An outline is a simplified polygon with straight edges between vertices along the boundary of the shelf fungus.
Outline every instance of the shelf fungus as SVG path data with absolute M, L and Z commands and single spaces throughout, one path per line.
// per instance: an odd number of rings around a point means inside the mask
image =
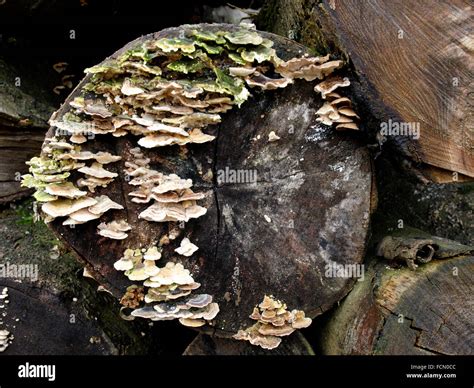
M 181 324 L 190 327 L 199 327 L 208 323 L 214 319 L 219 312 L 219 307 L 217 303 L 212 302 L 212 296 L 207 294 L 196 294 L 198 295 L 183 298 L 173 303 L 165 302 L 156 304 L 152 306 L 148 306 L 133 310 L 131 316 L 149 319 L 153 321 L 170 320 L 178 319 Z
M 242 26 L 235 31 L 221 31 L 213 32 L 200 28 L 186 30 L 182 37 L 148 40 L 85 71 L 89 74 L 87 81 L 60 113 L 54 113 L 49 121 L 54 130 L 66 134 L 60 138 L 47 139 L 43 147 L 42 156 L 31 161 L 32 175 L 23 176 L 23 185 L 36 188 L 35 198 L 40 202 L 50 202 L 63 198 L 75 199 L 85 196 L 85 187 L 91 193 L 108 186 L 119 174 L 103 167 L 107 163 L 116 162 L 122 158 L 103 151 L 95 152 L 81 149 L 81 145 L 86 146 L 98 136 L 110 134 L 116 137 L 131 135 L 139 137 L 138 144 L 145 148 L 202 143 L 214 140 L 216 136 L 204 133 L 206 127 L 221 123 L 221 114 L 235 106 L 240 107 L 251 95 L 247 88 L 269 90 L 289 86 L 295 79 L 324 80 L 315 87 L 326 100 L 336 88 L 349 85 L 348 78 L 334 77 L 324 79 L 343 66 L 341 60 L 330 60 L 329 55 L 322 57 L 305 56 L 284 61 L 277 56 L 271 40 L 262 37 L 258 32 Z M 166 175 L 149 167 L 149 159 L 136 155 L 137 163 L 126 162 L 126 173 L 133 178 L 129 183 L 140 187 L 131 194 L 133 203 L 156 202 L 140 214 L 141 219 L 155 222 L 184 221 L 204 215 L 207 210 L 194 202 L 203 198 L 203 194 L 191 191 L 192 182 L 172 174 Z M 321 108 L 320 117 L 323 123 L 337 123 L 336 129 L 357 128 L 353 120 L 356 116 L 347 100 L 334 98 Z M 83 210 L 68 222 L 86 222 L 94 216 Z M 71 170 L 85 175 L 76 180 L 77 188 L 72 181 Z M 270 135 L 269 141 L 275 141 L 278 137 Z M 43 165 L 47 166 L 45 173 L 40 172 Z
M 181 242 L 179 247 L 175 249 L 175 252 L 181 255 L 186 256 L 188 257 L 193 255 L 199 248 L 194 244 L 186 237 Z
M 103 195 L 96 198 L 90 197 L 88 192 L 79 188 L 84 186 L 78 182 L 78 187 L 71 181 L 73 175 L 98 169 L 102 173 L 101 168 L 102 164 L 95 162 L 88 168 L 81 160 L 95 159 L 107 163 L 114 162 L 122 158 L 105 152 L 100 152 L 96 154 L 81 151 L 81 147 L 70 143 L 60 138 L 53 137 L 46 140 L 40 157 L 34 157 L 28 162 L 30 174 L 22 175 L 22 186 L 35 189 L 34 198 L 39 202 L 44 204 L 40 207 L 45 217 L 45 222 L 50 222 L 59 217 L 68 217 L 62 225 L 71 225 L 82 224 L 99 218 L 106 212 L 112 209 L 123 209 L 122 205 L 114 202 L 107 196 Z
M 265 349 L 273 349 L 279 346 L 281 342 L 281 337 L 292 334 L 295 330 L 308 327 L 312 321 L 310 318 L 306 317 L 304 312 L 300 310 L 296 310 L 288 311 L 285 303 L 276 299 L 272 296 L 265 296 L 263 300 L 254 310 L 250 316 L 250 318 L 257 321 L 254 325 L 244 330 L 240 330 L 232 337 L 238 340 L 245 340 L 250 342 L 251 344 L 259 346 Z
M 187 26 L 175 37 L 142 39 L 96 66 L 86 69 L 87 76 L 64 106 L 50 118 L 51 131 L 59 135 L 45 140 L 40 157 L 31 158 L 29 174 L 23 176 L 22 186 L 36 189 L 34 198 L 41 203 L 46 223 L 60 217 L 68 217 L 62 225 L 73 225 L 98 220 L 98 235 L 112 239 L 125 239 L 132 227 L 118 217 L 107 223 L 99 221 L 105 212 L 123 210 L 123 206 L 102 195 L 116 178 L 132 187 L 126 198 L 139 206 L 130 206 L 127 210 L 140 208 L 136 222 L 184 222 L 204 216 L 208 210 L 197 203 L 208 194 L 193 191 L 193 181 L 187 177 L 176 175 L 155 165 L 158 147 L 195 146 L 216 140 L 217 125 L 222 122 L 222 114 L 243 104 L 254 94 L 287 87 L 300 79 L 308 81 L 321 80 L 315 88 L 326 102 L 318 112 L 320 121 L 328 125 L 337 124 L 336 129 L 357 128 L 355 114 L 348 99 L 335 93 L 336 88 L 349 86 L 349 80 L 332 74 L 343 66 L 342 60 L 330 60 L 330 56 L 318 57 L 305 56 L 284 61 L 278 56 L 271 40 L 263 37 L 257 31 L 241 26 L 229 31 L 211 31 L 202 26 Z M 145 304 L 132 312 L 132 316 L 140 316 L 156 320 L 178 318 L 183 325 L 197 327 L 212 322 L 220 308 L 207 294 L 191 295 L 200 286 L 180 263 L 168 262 L 162 269 L 156 265 L 162 254 L 159 248 L 153 246 L 147 249 L 127 249 L 114 266 L 133 282 L 143 282 L 143 290 L 130 289 L 122 304 L 133 308 Z M 262 316 L 253 328 L 240 332 L 239 336 L 267 348 L 277 347 L 281 336 L 310 323 L 301 311 L 288 312 L 282 307 L 257 310 Z M 120 147 L 122 155 L 115 155 L 100 149 L 102 138 L 115 145 L 118 137 L 126 137 L 140 147 Z M 198 248 L 185 237 L 175 253 L 190 257 Z M 159 241 L 162 246 L 177 238 L 171 232 Z M 124 157 L 122 170 L 108 164 L 120 161 Z M 272 130 L 267 141 L 276 141 L 280 139 Z M 275 313 L 275 322 L 263 321 Z M 212 170 L 205 177 L 212 182 Z M 174 163 L 162 162 L 166 169 Z M 170 154 L 166 148 L 161 156 Z
M 121 259 L 114 263 L 115 270 L 123 271 L 130 280 L 144 282 L 141 286 L 134 285 L 128 288 L 121 301 L 123 306 L 136 309 L 131 312 L 131 317 L 139 317 L 154 320 L 164 320 L 179 319 L 180 323 L 186 326 L 195 327 L 203 326 L 213 320 L 219 311 L 218 303 L 213 303 L 212 295 L 204 294 L 191 295 L 193 291 L 199 288 L 200 284 L 195 282 L 189 271 L 180 263 L 169 262 L 163 267 L 157 267 L 155 262 L 161 258 L 161 252 L 156 246 L 152 246 L 147 249 L 127 249 Z M 144 307 L 137 308 L 142 302 L 146 303 Z
M 131 230 L 131 226 L 124 220 L 115 220 L 108 223 L 100 223 L 97 228 L 97 233 L 101 236 L 111 239 L 121 240 L 125 239 L 129 236 L 126 232 Z
M 147 221 L 156 222 L 182 221 L 186 222 L 194 218 L 198 218 L 206 213 L 207 209 L 201 206 L 197 205 L 196 201 L 205 197 L 203 193 L 196 193 L 191 190 L 193 183 L 191 179 L 184 179 L 175 174 L 166 175 L 149 168 L 149 159 L 145 158 L 143 152 L 138 147 L 131 150 L 134 160 L 126 163 L 126 173 L 133 178 L 127 182 L 133 186 L 137 186 L 137 189 L 128 194 L 132 197 L 132 202 L 139 203 L 147 203 L 154 199 L 154 203 L 139 214 L 139 218 Z
M 333 91 L 339 86 L 349 86 L 350 82 L 346 77 L 343 81 L 341 78 L 335 78 L 324 81 L 316 86 L 315 90 L 320 91 L 324 99 L 326 100 L 316 113 L 318 116 L 317 121 L 329 126 L 336 125 L 336 130 L 359 130 L 357 123 L 356 123 L 360 118 L 353 109 L 351 100 L 348 98 L 343 96 Z M 329 82 L 325 84 L 328 80 Z

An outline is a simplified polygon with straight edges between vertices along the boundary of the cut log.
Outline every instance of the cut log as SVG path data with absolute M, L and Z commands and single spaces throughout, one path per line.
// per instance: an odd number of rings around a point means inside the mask
M 416 166 L 425 171 L 428 178 L 438 181 L 453 181 L 453 173 L 474 177 L 474 167 L 472 69 L 472 55 L 473 45 L 470 30 L 472 15 L 471 5 L 465 0 L 429 3 L 416 1 L 390 1 L 374 0 L 362 2 L 355 0 L 341 1 L 335 0 L 313 1 L 267 0 L 261 13 L 259 27 L 285 35 L 290 34 L 303 43 L 322 51 L 332 51 L 336 49 L 350 58 L 354 66 L 355 74 L 360 80 L 357 92 L 362 98 L 360 100 L 376 118 L 372 130 L 381 130 L 380 124 L 395 129 L 393 125 L 413 123 L 420 131 L 420 136 L 386 136 L 400 154 L 414 162 Z
M 251 345 L 247 342 L 239 341 L 234 341 L 229 339 L 216 337 L 203 334 L 198 334 L 191 344 L 186 349 L 183 355 L 188 356 L 246 356 L 275 355 L 292 355 L 296 356 L 300 355 L 313 355 L 315 354 L 311 346 L 299 331 L 293 335 L 284 338 L 281 345 L 276 349 L 270 350 L 266 350 Z
M 320 335 L 320 343 L 323 354 L 354 355 L 422 355 L 439 354 L 454 355 L 473 354 L 474 344 L 472 335 L 474 318 L 472 305 L 474 262 L 474 256 L 459 256 L 443 260 L 434 260 L 427 264 L 421 265 L 414 271 L 406 267 L 395 269 L 387 266 L 387 261 L 378 259 L 371 262 L 363 280 L 357 283 L 353 290 L 323 325 Z
M 252 100 L 224 115 L 222 124 L 207 128 L 206 132 L 219 137 L 212 143 L 181 148 L 175 146 L 143 151 L 154 169 L 192 179 L 196 190 L 207 193 L 202 205 L 207 208 L 207 215 L 186 224 L 176 239 L 164 247 L 161 263 L 170 259 L 183 263 L 202 286 L 198 290 L 212 295 L 221 308 L 213 327 L 203 329 L 222 336 L 230 336 L 254 323 L 249 317 L 255 305 L 260 302 L 265 294 L 271 294 L 287 303 L 289 309 L 302 309 L 312 318 L 327 310 L 349 292 L 355 280 L 350 278 L 325 278 L 325 266 L 332 263 L 355 264 L 362 262 L 372 205 L 371 201 L 372 177 L 368 151 L 357 140 L 339 132 L 331 131 L 317 125 L 315 113 L 322 103 L 310 83 L 298 81 L 286 89 L 264 94 L 255 91 Z M 72 228 L 62 225 L 62 219 L 51 222 L 51 227 L 89 268 L 99 282 L 119 299 L 130 283 L 124 275 L 113 268 L 112 264 L 121 257 L 126 248 L 142 248 L 154 243 L 178 225 L 171 223 L 151 223 L 137 217 L 148 206 L 131 202 L 128 194 L 134 189 L 124 178 L 124 163 L 133 159 L 129 149 L 136 147 L 137 139 L 129 135 L 119 138 L 101 135 L 83 145 L 83 150 L 108 151 L 121 156 L 123 160 L 106 167 L 120 176 L 106 188 L 97 189 L 97 195 L 104 194 L 124 206 L 126 210 L 106 213 L 101 221 L 123 218 L 132 226 L 129 237 L 122 241 L 106 239 L 97 235 L 97 220 Z M 169 29 L 140 38 L 114 54 L 112 58 L 142 42 L 152 39 L 179 36 L 180 32 L 201 27 L 211 30 L 236 29 L 228 25 L 200 25 Z M 303 46 L 273 34 L 260 33 L 274 42 L 276 51 L 284 59 L 300 56 L 307 51 Z M 217 175 L 229 170 L 257 171 L 257 182 L 236 184 L 217 182 Z M 183 237 L 187 237 L 200 248 L 192 257 L 177 256 L 174 251 Z M 55 117 L 61 118 L 70 103 L 91 77 L 87 76 L 70 96 Z M 268 142 L 268 135 L 272 130 L 282 139 L 276 142 Z M 213 182 L 208 181 L 209 171 L 214 178 Z M 51 127 L 49 137 L 55 133 Z

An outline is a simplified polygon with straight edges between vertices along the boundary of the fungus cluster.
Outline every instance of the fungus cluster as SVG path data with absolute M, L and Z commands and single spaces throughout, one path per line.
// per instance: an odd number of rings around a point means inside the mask
M 114 220 L 108 223 L 100 223 L 97 228 L 97 234 L 104 237 L 111 239 L 122 240 L 128 237 L 127 232 L 131 230 L 131 226 L 127 222 L 126 220 L 121 219 L 119 220 Z
M 131 150 L 134 160 L 125 163 L 126 168 L 126 172 L 131 179 L 127 182 L 131 185 L 137 188 L 128 195 L 132 197 L 131 201 L 137 203 L 149 203 L 152 199 L 154 203 L 139 214 L 139 218 L 152 222 L 163 222 L 182 221 L 186 222 L 193 218 L 197 218 L 205 214 L 208 211 L 204 207 L 197 205 L 196 201 L 204 198 L 204 193 L 196 193 L 191 190 L 193 183 L 191 179 L 183 179 L 175 174 L 171 174 L 167 175 L 150 168 L 149 164 L 150 160 L 144 156 L 139 146 Z
M 264 296 L 263 300 L 259 305 L 254 308 L 250 318 L 258 322 L 244 330 L 240 330 L 232 337 L 238 340 L 244 340 L 249 341 L 252 345 L 256 345 L 266 349 L 273 349 L 279 346 L 281 342 L 281 337 L 292 334 L 295 330 L 308 327 L 312 321 L 310 318 L 306 317 L 304 311 L 298 310 L 288 311 L 286 304 L 281 301 L 276 299 L 272 296 Z
M 118 174 L 109 172 L 103 168 L 103 164 L 119 161 L 121 157 L 112 155 L 106 152 L 93 153 L 88 151 L 81 151 L 80 147 L 54 137 L 46 140 L 40 157 L 34 157 L 28 162 L 30 174 L 22 176 L 22 186 L 37 189 L 33 196 L 38 202 L 43 203 L 41 209 L 45 216 L 45 221 L 49 222 L 60 217 L 67 217 L 62 225 L 71 225 L 82 224 L 99 218 L 106 212 L 112 209 L 123 209 L 123 206 L 113 201 L 106 194 L 94 197 L 88 195 L 98 185 L 105 186 Z M 74 175 L 77 179 L 77 187 L 72 180 Z M 80 189 L 85 186 L 89 187 L 89 191 Z M 91 165 L 87 166 L 86 161 L 92 161 Z M 85 180 L 89 184 L 82 184 Z
M 352 108 L 352 103 L 350 99 L 333 91 L 340 87 L 346 87 L 350 85 L 348 78 L 332 77 L 323 81 L 315 86 L 315 91 L 321 93 L 322 98 L 326 100 L 316 113 L 318 116 L 317 121 L 329 126 L 336 124 L 336 130 L 359 130 L 358 126 L 354 120 L 360 119 L 359 117 Z
M 218 303 L 212 303 L 213 297 L 207 294 L 190 295 L 192 292 L 200 287 L 200 283 L 195 282 L 189 271 L 182 264 L 169 261 L 164 267 L 157 267 L 155 261 L 161 259 L 161 252 L 155 245 L 147 249 L 127 249 L 121 259 L 114 263 L 115 270 L 125 271 L 125 275 L 132 281 L 144 281 L 142 286 L 134 285 L 129 287 L 121 300 L 122 306 L 135 309 L 131 312 L 131 317 L 138 317 L 150 319 L 154 321 L 178 319 L 184 326 L 199 327 L 213 320 L 219 311 Z M 143 300 L 146 305 L 137 309 Z
M 66 216 L 63 225 L 73 225 L 98 220 L 97 233 L 102 237 L 118 240 L 126 239 L 131 228 L 126 219 L 118 217 L 107 223 L 99 220 L 109 210 L 121 211 L 124 207 L 101 193 L 117 177 L 134 187 L 129 194 L 131 202 L 143 205 L 137 218 L 145 222 L 187 222 L 205 215 L 207 209 L 197 203 L 206 195 L 192 190 L 193 180 L 155 170 L 140 147 L 148 149 L 206 143 L 215 139 L 206 129 L 221 122 L 223 114 L 235 106 L 240 107 L 251 95 L 250 90 L 273 90 L 286 87 L 297 79 L 322 81 L 315 88 L 326 101 L 318 112 L 318 120 L 327 125 L 337 124 L 336 129 L 357 128 L 353 120 L 358 117 L 351 108 L 350 100 L 335 93 L 335 88 L 349 86 L 349 80 L 337 77 L 327 78 L 344 64 L 341 60 L 330 60 L 329 55 L 322 57 L 305 56 L 284 61 L 278 57 L 271 41 L 252 29 L 239 27 L 230 31 L 215 31 L 187 28 L 174 37 L 146 40 L 89 69 L 83 85 L 62 109 L 51 116 L 50 123 L 57 136 L 45 141 L 41 156 L 30 160 L 30 174 L 23 176 L 23 185 L 35 189 L 35 199 L 43 204 L 41 208 L 47 222 Z M 178 318 L 183 325 L 201 326 L 215 317 L 220 309 L 209 294 L 191 295 L 200 285 L 182 265 L 171 262 L 160 268 L 154 263 L 161 258 L 161 251 L 155 246 L 146 249 L 127 249 L 114 266 L 132 281 L 138 281 L 144 284 L 130 286 L 122 299 L 122 305 L 135 309 L 131 314 L 156 320 Z M 284 304 L 267 297 L 253 315 L 259 321 L 251 328 L 236 335 L 268 348 L 278 346 L 281 336 L 311 321 L 298 311 L 287 312 Z M 106 136 L 110 139 L 126 136 L 136 139 L 137 146 L 129 151 L 131 156 L 124 163 L 124 171 L 111 170 L 108 165 L 123 159 L 108 152 L 87 150 L 93 139 Z M 175 252 L 188 258 L 199 248 L 185 237 Z M 281 139 L 271 131 L 267 141 L 272 142 Z M 164 244 L 175 238 L 163 235 L 159 242 Z M 90 149 L 96 150 L 101 143 L 95 142 Z M 274 320 L 267 321 L 272 313 Z

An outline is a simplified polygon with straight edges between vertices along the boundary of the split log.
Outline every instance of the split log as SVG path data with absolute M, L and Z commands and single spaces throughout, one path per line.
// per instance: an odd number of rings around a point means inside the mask
M 354 75 L 361 81 L 356 87 L 361 102 L 376 119 L 371 129 L 375 131 L 381 129 L 379 123 L 413 123 L 419 126 L 421 136 L 386 136 L 404 160 L 409 160 L 433 181 L 452 182 L 462 174 L 474 178 L 474 168 L 472 66 L 472 41 L 470 34 L 471 7 L 468 1 L 462 0 L 447 2 L 392 1 L 374 0 L 361 2 L 356 0 L 329 0 L 319 1 L 267 0 L 259 17 L 259 27 L 269 31 L 292 36 L 304 44 L 323 52 L 338 51 L 350 58 L 354 67 Z
M 191 344 L 186 349 L 183 355 L 188 356 L 226 356 L 230 355 L 237 356 L 282 355 L 313 355 L 315 354 L 311 346 L 299 331 L 293 335 L 284 338 L 281 344 L 277 349 L 269 350 L 265 350 L 259 347 L 252 346 L 247 342 L 239 341 L 202 334 L 198 334 Z
M 472 306 L 474 259 L 472 255 L 473 247 L 468 247 L 451 241 L 423 235 L 412 230 L 408 233 L 407 241 L 416 238 L 430 238 L 437 243 L 436 254 L 440 259 L 434 259 L 427 264 L 422 264 L 414 271 L 404 266 L 396 268 L 387 265 L 387 261 L 380 258 L 371 260 L 363 281 L 358 282 L 352 291 L 336 310 L 331 314 L 323 326 L 320 335 L 321 348 L 324 354 L 348 354 L 371 355 L 375 354 L 392 355 L 440 354 L 453 355 L 472 354 L 474 347 L 472 334 L 474 318 Z
M 354 264 L 362 262 L 372 206 L 372 174 L 368 151 L 359 141 L 344 134 L 324 129 L 317 125 L 315 113 L 322 103 L 310 83 L 298 81 L 290 87 L 267 94 L 257 92 L 249 102 L 225 115 L 222 124 L 207 129 L 208 133 L 219 136 L 213 143 L 192 146 L 186 149 L 173 146 L 144 151 L 153 168 L 193 180 L 196 189 L 207 193 L 203 206 L 207 207 L 207 214 L 199 219 L 190 221 L 180 232 L 180 237 L 164 247 L 163 257 L 183 263 L 201 285 L 200 291 L 213 295 L 221 308 L 212 331 L 221 336 L 229 336 L 254 323 L 248 318 L 254 307 L 267 293 L 285 301 L 290 309 L 297 308 L 314 317 L 329 309 L 349 292 L 355 280 L 344 278 L 325 278 L 326 263 Z M 178 225 L 147 222 L 137 217 L 147 206 L 131 202 L 128 194 L 133 190 L 124 177 L 124 163 L 133 159 L 129 149 L 136 147 L 136 139 L 129 136 L 118 138 L 103 135 L 84 145 L 83 149 L 108 151 L 121 156 L 122 160 L 109 168 L 120 176 L 106 188 L 97 190 L 97 195 L 105 194 L 125 207 L 127 220 L 132 227 L 128 238 L 122 241 L 113 241 L 97 236 L 97 220 L 71 228 L 61 224 L 62 220 L 53 221 L 50 226 L 78 255 L 98 281 L 119 299 L 130 283 L 124 275 L 113 268 L 112 264 L 121 257 L 125 249 L 149 246 Z M 284 60 L 307 53 L 306 48 L 288 39 L 262 32 L 263 36 L 274 41 L 277 52 Z M 216 183 L 217 174 L 226 170 L 257 170 L 258 182 L 249 184 Z M 115 58 L 138 43 L 151 39 L 179 36 L 180 31 L 199 26 L 173 28 L 145 36 L 129 44 L 111 56 Z M 200 247 L 192 258 L 176 257 L 174 250 L 185 235 Z M 68 98 L 56 117 L 61 118 L 70 102 L 90 79 L 88 74 Z M 213 31 L 235 29 L 228 25 L 200 25 Z M 115 211 L 106 214 L 101 221 L 123 218 L 123 214 Z M 268 135 L 272 130 L 282 137 L 280 141 L 268 143 Z M 206 180 L 209 170 L 213 173 L 214 182 Z M 48 136 L 55 134 L 52 127 Z

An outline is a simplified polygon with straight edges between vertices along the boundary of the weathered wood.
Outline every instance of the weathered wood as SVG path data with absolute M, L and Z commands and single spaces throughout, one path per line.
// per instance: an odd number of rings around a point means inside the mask
M 44 139 L 45 130 L 8 127 L 0 127 L 0 204 L 28 195 L 32 190 L 20 187 L 20 179 L 21 175 L 27 173 L 29 167 L 24 163 L 40 151 L 42 143 Z
M 202 334 L 198 334 L 191 344 L 186 349 L 183 355 L 188 356 L 218 356 L 237 355 L 241 356 L 278 355 L 313 355 L 315 354 L 311 346 L 299 331 L 293 335 L 284 338 L 281 344 L 278 348 L 271 350 L 265 350 L 259 347 L 253 346 L 247 342 L 239 341 Z
M 24 77 L 17 69 L 0 59 L 0 184 L 0 204 L 8 202 L 26 195 L 32 191 L 20 187 L 20 176 L 27 172 L 28 168 L 24 163 L 39 152 L 46 131 L 48 127 L 47 121 L 54 108 L 44 97 L 44 93 L 39 91 L 39 86 L 33 87 L 28 77 Z
M 324 354 L 361 354 L 365 355 L 378 354 L 390 355 L 443 354 L 452 355 L 473 354 L 474 340 L 472 335 L 474 318 L 472 305 L 474 262 L 474 256 L 460 256 L 446 260 L 437 260 L 420 266 L 415 272 L 405 267 L 397 269 L 390 268 L 385 261 L 373 260 L 366 272 L 364 280 L 356 284 L 353 290 L 335 311 L 323 327 L 320 336 L 320 344 Z
M 401 154 L 415 162 L 415 167 L 422 169 L 427 165 L 426 176 L 436 181 L 453 181 L 447 177 L 452 171 L 474 178 L 474 157 L 472 99 L 472 40 L 469 35 L 472 12 L 469 2 L 465 0 L 445 2 L 393 1 L 373 0 L 360 2 L 356 0 L 293 1 L 287 0 L 267 0 L 260 17 L 260 27 L 285 35 L 290 34 L 303 43 L 323 51 L 338 49 L 351 59 L 360 84 L 355 83 L 356 93 L 361 96 L 360 103 L 366 105 L 377 121 L 387 123 L 390 119 L 395 122 L 419 123 L 421 134 L 418 140 L 409 136 L 387 136 L 389 140 Z M 448 170 L 443 176 L 430 166 Z M 377 122 L 371 130 L 381 129 Z
M 315 113 L 321 104 L 310 83 L 298 82 L 286 89 L 266 94 L 256 92 L 251 101 L 225 115 L 221 125 L 207 129 L 207 133 L 219 135 L 214 143 L 190 146 L 186 152 L 174 146 L 144 151 L 153 168 L 192 179 L 197 190 L 208 193 L 202 205 L 209 209 L 205 216 L 187 224 L 180 237 L 164 248 L 164 259 L 182 262 L 202 285 L 201 290 L 214 296 L 221 309 L 213 329 L 220 335 L 232 335 L 240 328 L 252 325 L 249 315 L 265 294 L 273 294 L 287 303 L 289 307 L 301 309 L 313 317 L 322 313 L 347 294 L 353 285 L 354 279 L 324 278 L 325 266 L 329 263 L 360 263 L 363 257 L 371 206 L 372 177 L 368 152 L 358 141 L 345 135 L 321 128 L 315 122 Z M 133 137 L 115 138 L 106 135 L 84 145 L 83 149 L 111 151 L 124 159 L 109 168 L 121 176 L 105 189 L 98 190 L 96 194 L 105 194 L 126 207 L 126 212 L 115 211 L 106 214 L 101 221 L 126 217 L 133 228 L 126 240 L 114 241 L 96 236 L 97 221 L 78 226 L 73 229 L 61 225 L 62 220 L 56 220 L 50 225 L 88 266 L 98 280 L 118 298 L 124 293 L 129 280 L 111 266 L 127 247 L 143 247 L 155 242 L 168 231 L 168 225 L 140 221 L 137 216 L 146 206 L 131 202 L 127 194 L 134 189 L 124 181 L 124 163 L 131 158 L 130 149 L 137 145 Z M 217 172 L 227 169 L 257 170 L 258 180 L 256 184 L 216 184 Z M 270 34 L 261 33 L 274 41 L 278 53 L 284 60 L 305 53 L 304 47 L 284 38 Z M 173 251 L 183 236 L 187 236 L 201 248 L 192 258 L 176 257 Z M 147 39 L 177 36 L 184 28 L 197 28 L 193 26 L 165 30 L 143 37 L 116 53 L 112 57 Z M 67 105 L 88 80 L 88 75 L 69 97 L 59 112 L 58 118 L 67 110 Z M 273 130 L 283 139 L 268 144 L 268 133 Z M 214 25 L 205 27 L 216 30 L 236 28 L 226 25 Z M 209 170 L 213 172 L 214 182 L 205 181 L 205 175 Z

